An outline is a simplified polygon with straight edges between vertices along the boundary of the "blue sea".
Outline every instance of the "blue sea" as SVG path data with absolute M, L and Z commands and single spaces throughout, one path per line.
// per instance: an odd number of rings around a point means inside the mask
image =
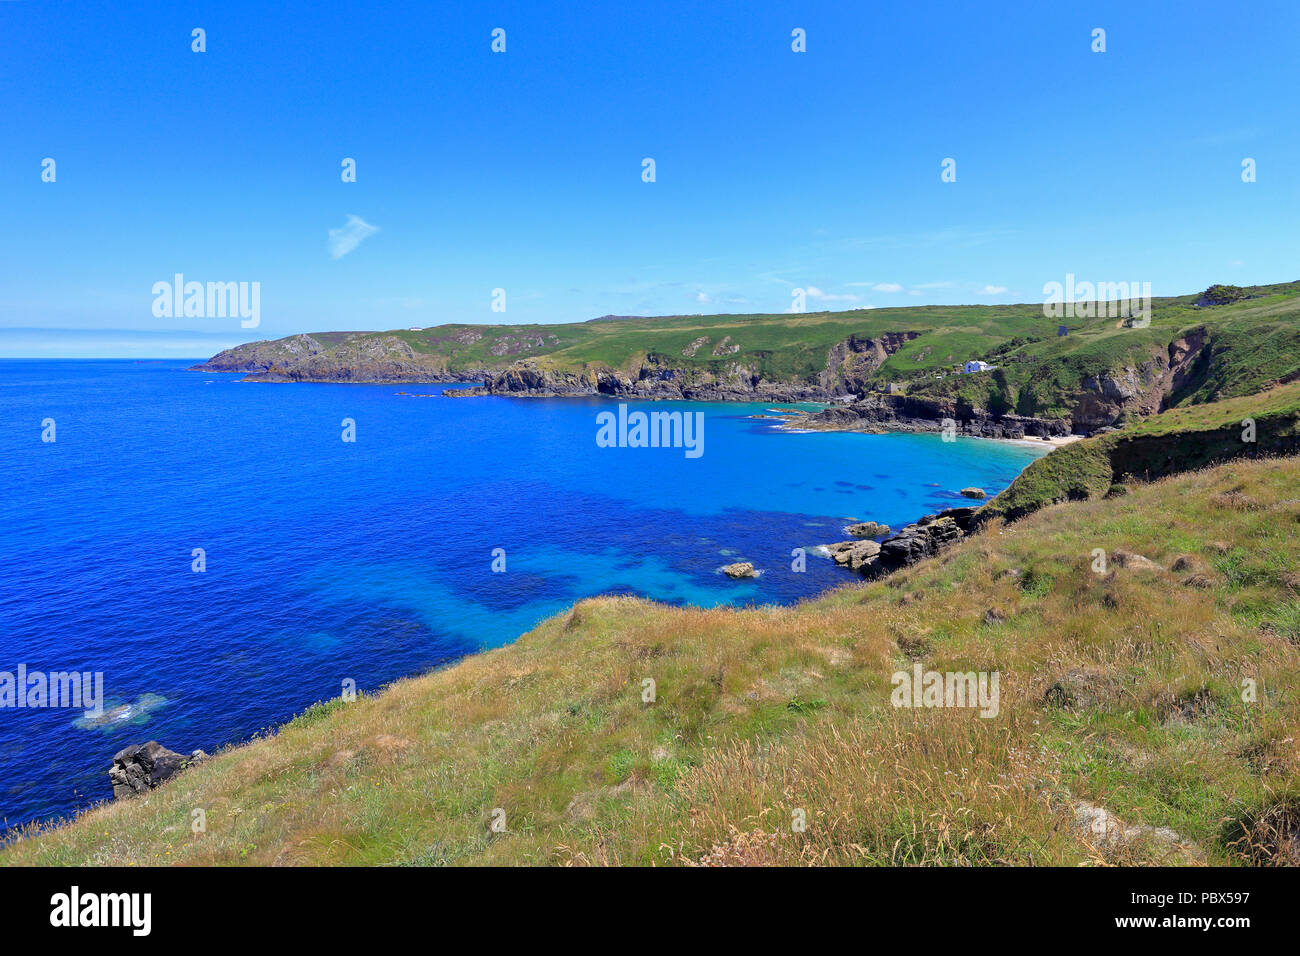
M 789 604 L 856 578 L 809 552 L 804 573 L 792 571 L 792 550 L 844 539 L 844 524 L 870 518 L 898 528 L 926 513 L 961 504 L 962 486 L 999 491 L 1047 448 L 930 435 L 799 433 L 781 429 L 762 404 L 630 403 L 632 409 L 704 413 L 703 455 L 690 459 L 681 448 L 598 448 L 596 416 L 615 404 L 601 399 L 442 398 L 440 386 L 243 384 L 237 376 L 186 371 L 189 361 L 0 361 L 0 670 L 103 672 L 107 717 L 95 722 L 70 709 L 0 708 L 0 818 L 7 826 L 62 816 L 110 796 L 106 771 L 117 749 L 153 738 L 181 752 L 243 741 L 340 692 L 348 679 L 362 692 L 507 642 L 584 596 L 630 593 L 678 605 Z M 733 582 L 716 569 L 741 559 L 763 570 L 759 578 Z M 344 418 L 355 421 L 355 442 L 342 441 Z M 504 549 L 505 572 L 493 572 L 494 549 Z M 41 441 L 46 419 L 53 419 L 55 442 Z M 205 571 L 194 571 L 195 549 L 203 549 Z

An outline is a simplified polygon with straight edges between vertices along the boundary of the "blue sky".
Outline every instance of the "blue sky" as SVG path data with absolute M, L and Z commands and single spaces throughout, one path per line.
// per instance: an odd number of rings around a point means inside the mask
M 1154 295 L 1190 293 L 1213 282 L 1256 283 L 1300 278 L 1295 222 L 1300 188 L 1300 6 L 1293 2 L 1225 3 L 973 3 L 677 3 L 625 4 L 496 3 L 363 5 L 215 3 L 105 5 L 3 0 L 0 13 L 0 355 L 202 356 L 237 342 L 321 329 L 377 329 L 454 322 L 564 322 L 604 315 L 788 311 L 794 287 L 811 290 L 808 309 L 1042 300 L 1042 285 L 1071 273 L 1088 280 L 1150 281 Z M 243 330 L 235 318 L 156 318 L 152 286 L 180 272 L 189 280 L 260 282 L 260 327 Z M 352 216 L 377 230 L 336 258 L 328 237 Z M 340 181 L 343 157 L 357 160 L 357 183 Z M 1257 160 L 1257 182 L 1241 182 L 1242 158 Z M 491 30 L 506 29 L 506 53 L 491 53 Z M 941 161 L 956 159 L 957 182 L 941 183 Z M 207 52 L 191 52 L 192 28 L 205 29 Z M 807 53 L 791 51 L 793 28 L 806 30 Z M 56 182 L 41 182 L 43 158 L 56 159 Z M 492 312 L 492 289 L 506 289 L 506 313 Z M 656 182 L 642 182 L 642 158 L 656 160 Z M 1106 29 L 1106 53 L 1091 52 L 1095 27 Z

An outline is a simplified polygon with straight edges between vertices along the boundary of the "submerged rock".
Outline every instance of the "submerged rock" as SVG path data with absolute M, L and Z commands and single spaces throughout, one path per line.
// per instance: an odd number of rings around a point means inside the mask
M 184 768 L 206 758 L 206 754 L 201 750 L 196 750 L 187 756 L 171 751 L 154 740 L 144 744 L 129 746 L 116 754 L 108 772 L 113 788 L 114 798 L 119 799 L 146 792 L 158 786 Z

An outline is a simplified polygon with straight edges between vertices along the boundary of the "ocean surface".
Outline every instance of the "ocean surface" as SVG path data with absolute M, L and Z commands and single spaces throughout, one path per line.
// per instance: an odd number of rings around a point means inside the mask
M 617 405 L 601 399 L 441 398 L 439 386 L 241 384 L 238 376 L 186 371 L 190 361 L 0 361 L 0 672 L 102 672 L 107 711 L 96 721 L 73 709 L 0 708 L 0 820 L 9 826 L 61 816 L 111 796 L 106 771 L 117 749 L 154 738 L 181 753 L 245 740 L 340 692 L 348 679 L 362 692 L 509 641 L 584 596 L 637 594 L 678 605 L 793 603 L 856 577 L 809 551 L 804 573 L 793 572 L 791 550 L 844 539 L 843 525 L 868 518 L 899 527 L 927 513 L 964 503 L 958 489 L 973 485 L 995 494 L 1046 449 L 1008 443 L 902 434 L 797 433 L 780 429 L 762 404 L 630 403 L 632 409 L 704 413 L 703 455 L 690 459 L 682 448 L 598 448 L 596 415 Z M 746 559 L 765 572 L 758 579 L 731 581 L 716 569 Z M 355 442 L 342 441 L 344 418 L 355 421 Z M 504 549 L 505 572 L 493 572 L 494 549 Z M 41 439 L 52 418 L 55 442 Z M 201 547 L 206 570 L 192 570 Z

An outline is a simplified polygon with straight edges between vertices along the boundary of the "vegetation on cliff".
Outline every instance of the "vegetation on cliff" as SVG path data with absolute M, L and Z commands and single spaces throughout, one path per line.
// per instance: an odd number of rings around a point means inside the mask
M 982 413 L 1071 420 L 1076 430 L 1089 431 L 1168 408 L 1249 394 L 1300 375 L 1300 282 L 1237 289 L 1215 286 L 1200 295 L 1153 299 L 1149 325 L 1137 327 L 1102 305 L 1091 317 L 1058 319 L 1045 316 L 1042 304 L 995 306 L 930 306 L 817 313 L 610 318 L 562 325 L 445 325 L 427 329 L 356 333 L 315 333 L 236 347 L 197 367 L 207 371 L 241 371 L 255 381 L 438 382 L 486 380 L 486 391 L 534 394 L 598 394 L 675 398 L 808 398 L 863 394 L 894 386 L 920 402 L 953 403 Z M 996 366 L 991 371 L 959 375 L 959 365 L 976 357 Z
M 1055 502 L 1089 499 L 1112 491 L 1114 485 L 1127 479 L 1166 476 L 1235 458 L 1300 453 L 1300 381 L 1248 396 L 1172 410 L 1140 420 L 1125 428 L 1067 445 L 1032 463 L 1013 483 L 980 511 L 981 521 L 996 517 L 1016 519 Z

